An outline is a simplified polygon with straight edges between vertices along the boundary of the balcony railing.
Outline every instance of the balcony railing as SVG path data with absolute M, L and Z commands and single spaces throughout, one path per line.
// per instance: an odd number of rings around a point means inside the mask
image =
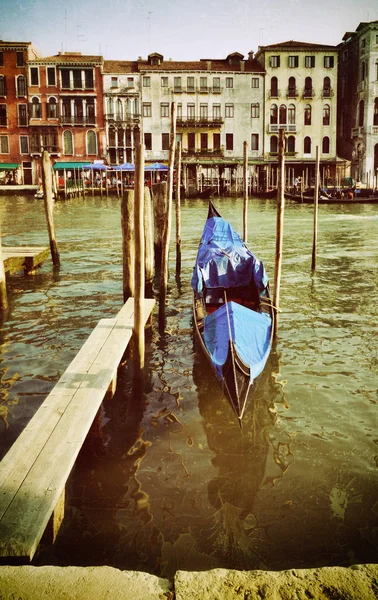
M 303 92 L 303 98 L 310 98 L 314 97 L 315 93 L 313 88 L 305 88 Z
M 364 133 L 364 127 L 354 127 L 356 128 L 352 128 L 352 138 L 357 137 L 359 137 L 363 135 Z
M 219 157 L 224 156 L 224 148 L 223 146 L 219 148 L 193 148 L 183 149 L 182 151 L 182 155 L 185 156 L 200 156 Z
M 330 98 L 334 96 L 334 90 L 331 88 L 323 88 L 322 93 L 322 97 L 325 98 Z
M 129 114 L 122 116 L 112 113 L 107 113 L 105 116 L 107 121 L 110 121 L 116 123 L 114 124 L 131 123 L 135 123 L 139 122 L 140 118 L 140 114 L 136 114 L 128 115 Z
M 45 150 L 52 154 L 56 154 L 60 152 L 60 149 L 58 145 L 51 144 L 53 145 L 45 144 L 47 145 L 41 144 L 35 144 L 31 143 L 30 148 L 30 153 L 32 154 L 41 153 Z
M 74 116 L 64 115 L 60 117 L 60 123 L 63 125 L 76 125 L 91 126 L 95 126 L 96 124 L 96 116 Z
M 371 134 L 374 135 L 378 135 L 378 125 L 372 125 L 371 128 Z
M 295 88 L 288 88 L 287 94 L 287 98 L 296 98 L 298 95 L 298 90 Z
M 269 124 L 268 127 L 268 133 L 278 133 L 280 129 L 285 129 L 286 132 L 291 133 L 296 133 L 297 129 L 297 128 L 296 124 Z
M 221 117 L 200 116 L 194 117 L 184 117 L 180 116 L 182 117 L 177 117 L 177 127 L 199 127 L 203 126 L 210 127 L 219 127 L 225 120 Z

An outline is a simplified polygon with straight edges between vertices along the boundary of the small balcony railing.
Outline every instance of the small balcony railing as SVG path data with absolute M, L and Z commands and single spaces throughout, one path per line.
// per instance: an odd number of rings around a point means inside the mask
M 60 152 L 60 149 L 58 145 L 54 144 L 49 145 L 49 144 L 43 145 L 45 144 L 35 144 L 31 143 L 30 146 L 30 153 L 33 154 L 41 153 L 45 150 L 49 152 L 51 154 L 56 154 Z
M 96 124 L 96 116 L 76 116 L 64 115 L 60 117 L 60 123 L 63 125 L 74 125 L 91 126 L 95 126 Z
M 177 117 L 177 127 L 199 127 L 203 126 L 208 127 L 219 127 L 224 121 L 223 117 L 200 116 L 195 116 L 191 117 L 189 116 L 185 117 Z
M 312 88 L 304 88 L 303 94 L 303 98 L 313 98 L 315 94 L 314 93 L 314 89 Z
M 285 123 L 287 124 L 269 124 L 268 127 L 268 133 L 278 133 L 280 129 L 285 129 L 286 132 L 291 133 L 295 133 L 297 132 L 297 128 L 296 124 L 291 124 Z
M 296 98 L 298 95 L 298 90 L 295 88 L 293 88 L 289 87 L 287 93 L 287 98 Z
M 107 121 L 110 121 L 116 123 L 114 124 L 131 123 L 135 123 L 139 122 L 140 118 L 140 114 L 133 114 L 131 115 L 127 114 L 123 116 L 113 113 L 107 113 L 105 116 Z
M 182 150 L 182 156 L 199 156 L 220 157 L 224 156 L 224 148 L 223 146 L 219 148 L 190 148 Z
M 325 98 L 332 98 L 334 96 L 334 92 L 332 88 L 323 88 L 322 93 L 322 97 Z

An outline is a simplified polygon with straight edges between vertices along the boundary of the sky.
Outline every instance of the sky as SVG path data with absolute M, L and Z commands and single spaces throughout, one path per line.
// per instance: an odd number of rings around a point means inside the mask
M 139 57 L 146 58 L 150 52 L 159 52 L 165 59 L 180 60 L 198 60 L 202 58 L 224 58 L 232 52 L 239 52 L 246 57 L 250 50 L 256 52 L 259 46 L 292 40 L 314 43 L 338 45 L 346 31 L 355 31 L 360 22 L 378 20 L 378 0 L 159 0 L 37 0 L 0 0 L 0 40 L 32 42 L 42 56 L 50 56 L 62 51 L 73 51 L 91 55 L 102 54 L 106 60 L 135 60 Z

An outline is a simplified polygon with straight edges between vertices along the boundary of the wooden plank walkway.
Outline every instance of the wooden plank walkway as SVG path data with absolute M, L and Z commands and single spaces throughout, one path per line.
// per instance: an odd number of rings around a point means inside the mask
M 51 517 L 56 533 L 64 514 L 64 492 L 66 483 L 78 454 L 108 390 L 114 393 L 118 367 L 132 335 L 134 315 L 134 301 L 130 298 L 114 319 L 101 319 L 98 324 L 39 409 L 0 463 L 0 557 L 26 562 L 32 559 Z M 145 325 L 152 312 L 155 301 L 145 299 L 144 304 Z
M 28 274 L 32 273 L 41 266 L 43 262 L 49 259 L 50 255 L 50 251 L 49 247 L 11 247 L 3 246 L 2 249 L 3 258 L 5 273 L 13 274 L 23 269 Z

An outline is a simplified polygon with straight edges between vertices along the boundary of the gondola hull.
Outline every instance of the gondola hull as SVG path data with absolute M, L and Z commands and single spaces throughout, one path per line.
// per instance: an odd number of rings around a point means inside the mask
M 206 223 L 197 258 L 192 281 L 194 292 L 193 309 L 196 334 L 203 350 L 237 417 L 241 420 L 257 379 L 264 367 L 271 349 L 273 330 L 274 310 L 270 299 L 268 283 L 262 263 L 249 251 L 228 223 L 224 221 L 210 203 L 208 219 Z

